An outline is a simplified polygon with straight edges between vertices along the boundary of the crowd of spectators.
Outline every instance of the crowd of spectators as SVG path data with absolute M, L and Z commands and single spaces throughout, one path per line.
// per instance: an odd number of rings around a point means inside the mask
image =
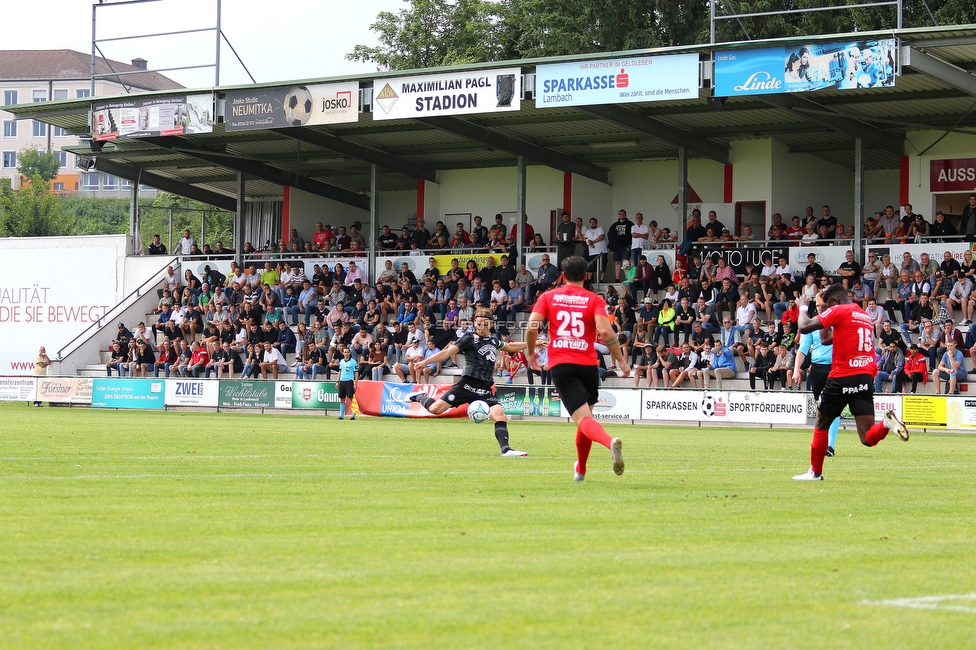
M 543 252 L 542 263 L 534 274 L 518 262 L 514 228 L 507 230 L 499 213 L 489 228 L 476 216 L 470 233 L 459 222 L 452 233 L 440 220 L 431 234 L 422 219 L 396 236 L 387 225 L 377 235 L 377 250 L 458 254 L 444 270 L 432 255 L 419 277 L 406 262 L 398 269 L 387 259 L 373 282 L 355 261 L 306 268 L 269 259 L 244 269 L 233 263 L 227 277 L 207 265 L 203 277 L 167 270 L 151 335 L 119 335 L 107 370 L 137 376 L 177 373 L 183 376 L 276 376 L 292 364 L 299 379 L 331 378 L 346 347 L 360 363 L 360 377 L 378 379 L 389 371 L 405 381 L 424 381 L 442 371 L 440 363 L 412 371 L 410 362 L 434 355 L 470 327 L 475 307 L 491 309 L 501 334 L 545 291 L 559 284 L 558 259 L 578 253 L 590 261 L 594 276 L 604 268 L 612 282 L 604 291 L 612 321 L 634 369 L 634 385 L 707 387 L 735 377 L 740 364 L 752 387 L 802 389 L 803 381 L 794 382 L 799 295 L 811 297 L 831 282 L 841 282 L 875 321 L 879 367 L 877 391 L 917 390 L 918 381 L 943 380 L 950 391 L 966 378 L 965 353 L 976 363 L 976 332 L 964 336 L 957 327 L 972 324 L 976 266 L 968 250 L 960 263 L 950 252 L 921 254 L 916 261 L 909 252 L 896 261 L 871 253 L 861 262 L 850 249 L 838 269 L 823 269 L 812 251 L 805 268 L 791 268 L 786 257 L 765 256 L 760 266 L 734 270 L 715 247 L 760 245 L 748 225 L 735 234 L 711 211 L 705 224 L 695 209 L 683 239 L 636 214 L 633 223 L 622 209 L 607 227 L 562 213 L 551 247 L 527 226 L 526 249 Z M 867 243 L 940 242 L 957 234 L 976 235 L 976 195 L 972 196 L 957 230 L 941 212 L 930 223 L 907 206 L 902 216 L 890 206 L 866 221 L 862 235 Z M 765 241 L 824 247 L 854 237 L 854 229 L 839 222 L 824 205 L 818 217 L 811 206 L 787 225 L 774 213 Z M 366 244 L 357 224 L 335 229 L 318 222 L 312 240 L 304 241 L 295 230 L 277 247 L 281 253 L 363 252 Z M 498 369 L 512 379 L 519 371 L 534 375 L 517 356 L 500 360 Z M 482 266 L 464 257 L 464 252 L 502 252 L 500 265 L 491 258 Z M 196 247 L 187 230 L 179 245 L 183 253 Z M 659 249 L 673 249 L 678 256 L 672 269 L 669 264 Z M 612 376 L 616 369 L 601 360 L 601 375 Z

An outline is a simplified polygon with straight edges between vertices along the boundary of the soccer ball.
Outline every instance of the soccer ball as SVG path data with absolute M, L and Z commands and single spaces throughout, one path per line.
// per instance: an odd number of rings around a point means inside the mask
M 478 400 L 468 404 L 467 415 L 474 423 L 482 423 L 486 421 L 490 418 L 489 407 L 485 401 Z
M 288 92 L 285 97 L 283 108 L 286 122 L 288 126 L 302 126 L 308 121 L 311 115 L 313 106 L 313 102 L 311 93 L 305 85 L 292 87 Z

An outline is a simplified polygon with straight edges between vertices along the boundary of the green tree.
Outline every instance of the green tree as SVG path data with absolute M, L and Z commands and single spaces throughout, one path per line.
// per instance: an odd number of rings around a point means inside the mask
M 125 199 L 99 198 L 76 198 L 64 197 L 62 201 L 62 208 L 71 225 L 71 235 L 127 234 L 129 226 L 129 201 Z
M 60 168 L 60 164 L 58 160 L 51 151 L 40 151 L 33 147 L 28 147 L 18 152 L 18 170 L 21 175 L 28 178 L 32 178 L 36 174 L 46 181 L 50 181 L 58 175 Z
M 10 179 L 0 179 L 0 236 L 26 237 L 33 236 L 61 236 L 69 234 L 71 229 L 70 223 L 63 213 L 61 199 L 50 192 L 51 184 L 36 172 L 30 179 L 30 183 L 15 193 L 11 188 Z
M 409 0 L 409 7 L 396 13 L 380 12 L 370 29 L 378 35 L 380 45 L 375 47 L 358 45 L 345 57 L 350 60 L 376 63 L 379 68 L 388 70 L 422 68 L 498 60 L 505 50 L 501 37 L 506 11 L 505 5 L 487 0 Z

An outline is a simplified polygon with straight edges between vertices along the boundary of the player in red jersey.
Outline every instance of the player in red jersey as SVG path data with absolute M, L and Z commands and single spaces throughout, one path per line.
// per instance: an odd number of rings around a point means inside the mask
M 593 419 L 591 408 L 597 402 L 599 384 L 598 363 L 595 341 L 598 333 L 618 364 L 623 377 L 628 377 L 630 368 L 608 319 L 605 299 L 583 288 L 588 269 L 587 261 L 577 256 L 565 258 L 560 264 L 566 285 L 542 294 L 534 306 L 526 333 L 526 352 L 531 368 L 538 370 L 536 340 L 543 321 L 550 322 L 548 356 L 551 377 L 563 403 L 577 425 L 576 443 L 578 456 L 574 473 L 574 480 L 583 482 L 586 472 L 586 464 L 592 443 L 596 442 L 610 448 L 614 473 L 621 475 L 624 470 L 620 439 L 610 437 L 600 423 Z
M 800 297 L 799 328 L 801 333 L 810 333 L 819 330 L 823 345 L 833 345 L 831 370 L 820 397 L 811 450 L 811 467 L 806 473 L 794 476 L 794 480 L 822 480 L 823 464 L 828 444 L 828 430 L 831 423 L 848 405 L 854 417 L 862 444 L 873 447 L 886 437 L 890 430 L 906 441 L 910 438 L 908 430 L 892 411 L 888 411 L 882 421 L 875 423 L 873 393 L 874 377 L 877 373 L 873 335 L 873 323 L 870 316 L 850 300 L 846 289 L 840 284 L 834 284 L 816 296 L 819 315 L 810 317 L 808 313 L 808 298 Z

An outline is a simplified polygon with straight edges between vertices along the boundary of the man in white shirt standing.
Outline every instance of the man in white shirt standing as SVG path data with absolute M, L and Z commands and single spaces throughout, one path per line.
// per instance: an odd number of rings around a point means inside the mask
M 188 255 L 191 253 L 192 247 L 197 242 L 191 237 L 190 230 L 186 229 L 183 234 L 183 237 L 179 241 L 180 250 L 182 255 Z
M 606 240 L 605 231 L 599 226 L 596 218 L 589 219 L 589 227 L 584 233 L 584 238 L 587 245 L 587 251 L 586 260 L 589 265 L 589 276 L 592 281 L 594 272 L 598 270 L 602 272 L 606 269 L 608 245 Z
M 631 230 L 632 241 L 631 244 L 631 261 L 633 266 L 637 266 L 643 249 L 646 248 L 649 241 L 650 230 L 649 226 L 643 223 L 643 215 L 639 212 L 635 214 L 635 224 Z

